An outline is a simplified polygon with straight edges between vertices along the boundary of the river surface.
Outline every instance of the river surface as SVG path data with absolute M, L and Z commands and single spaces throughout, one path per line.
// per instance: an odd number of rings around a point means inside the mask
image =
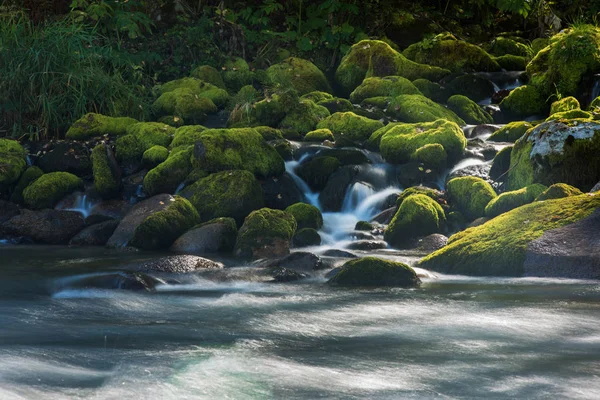
M 209 279 L 198 274 L 181 285 L 163 285 L 154 293 L 69 288 L 69 282 L 83 274 L 125 269 L 132 261 L 155 255 L 110 251 L 102 249 L 70 249 L 62 247 L 1 247 L 0 269 L 0 399 L 303 399 L 492 398 L 547 399 L 553 398 L 598 399 L 600 395 L 600 286 L 597 282 L 550 279 L 479 279 L 451 276 L 426 279 L 420 289 L 341 289 L 328 287 L 323 277 L 296 284 L 278 284 L 234 278 L 249 268 L 232 268 L 228 279 Z

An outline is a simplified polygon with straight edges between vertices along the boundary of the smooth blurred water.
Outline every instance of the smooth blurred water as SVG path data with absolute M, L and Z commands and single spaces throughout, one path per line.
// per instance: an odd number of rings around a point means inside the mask
M 154 256 L 147 253 L 116 253 L 101 249 L 80 249 L 2 246 L 0 280 L 0 399 L 217 399 L 312 398 L 355 399 L 439 398 L 598 399 L 600 392 L 600 286 L 597 282 L 550 279 L 480 279 L 446 276 L 426 280 L 420 289 L 330 289 L 320 277 L 303 284 L 275 284 L 249 279 L 251 268 L 229 268 L 224 280 L 201 275 L 189 277 L 185 285 L 164 285 L 155 293 L 141 293 L 112 290 L 68 290 L 68 281 L 79 275 L 126 269 L 133 261 Z

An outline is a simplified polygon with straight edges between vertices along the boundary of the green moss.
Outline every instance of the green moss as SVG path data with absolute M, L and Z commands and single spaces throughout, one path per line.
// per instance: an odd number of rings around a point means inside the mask
M 305 100 L 300 102 L 290 111 L 286 115 L 279 125 L 280 129 L 285 132 L 287 138 L 290 134 L 293 136 L 298 135 L 303 137 L 307 133 L 315 128 L 319 122 L 330 116 L 329 111 L 324 107 L 316 105 L 315 103 L 309 100 Z
M 185 121 L 181 118 L 177 116 L 164 116 L 159 118 L 157 122 L 165 124 L 175 128 L 177 128 L 181 127 L 185 125 Z
M 580 190 L 568 184 L 558 183 L 559 184 L 554 184 L 549 187 L 538 196 L 534 201 L 540 201 L 556 199 L 573 196 L 576 196 L 584 194 Z
M 112 165 L 108 153 L 111 150 L 104 144 L 98 144 L 92 151 L 92 166 L 94 181 L 94 187 L 99 196 L 106 199 L 116 197 L 120 193 L 121 185 L 120 172 L 117 170 L 118 166 Z
M 435 143 L 433 144 L 427 144 L 418 148 L 414 152 L 411 157 L 415 161 L 421 163 L 427 168 L 433 169 L 438 171 L 442 171 L 447 165 L 447 154 L 444 148 L 441 144 Z
M 23 198 L 27 206 L 33 209 L 53 208 L 63 197 L 79 189 L 83 189 L 83 181 L 73 174 L 66 172 L 52 172 L 41 176 L 25 188 L 23 192 Z
M 512 39 L 503 37 L 498 37 L 492 41 L 488 49 L 489 53 L 496 56 L 502 56 L 509 55 L 526 57 L 529 55 L 530 51 L 527 46 Z
M 523 276 L 523 265 L 527 248 L 530 242 L 542 236 L 544 232 L 578 221 L 590 215 L 600 204 L 600 196 L 584 195 L 533 203 L 518 208 L 499 216 L 480 226 L 468 229 L 452 236 L 448 241 L 448 245 L 426 257 L 420 262 L 419 267 L 444 273 L 456 274 L 490 276 Z
M 432 39 L 427 39 L 421 42 L 413 44 L 403 51 L 403 55 L 409 59 L 419 63 L 440 67 L 455 72 L 490 72 L 499 71 L 500 67 L 496 61 L 485 51 L 479 47 L 457 39 L 449 34 L 445 33 L 439 35 Z
M 337 158 L 318 156 L 300 165 L 296 172 L 313 190 L 322 190 L 325 186 L 330 175 L 340 167 L 341 163 Z
M 142 161 L 145 167 L 151 169 L 155 167 L 163 162 L 168 158 L 169 154 L 169 150 L 162 146 L 154 146 L 147 150 L 143 154 Z
M 441 205 L 446 203 L 444 197 L 444 193 L 438 190 L 430 188 L 423 186 L 415 186 L 406 189 L 401 192 L 396 202 L 396 206 L 399 207 L 401 206 L 404 200 L 413 195 L 418 194 L 424 195 L 429 197 L 434 200 Z
M 294 150 L 292 145 L 290 141 L 286 139 L 278 139 L 269 143 L 269 144 L 273 146 L 279 155 L 286 161 L 291 161 L 293 158 L 293 154 Z
M 261 136 L 262 136 L 264 140 L 269 141 L 274 140 L 278 140 L 283 139 L 283 136 L 281 130 L 267 126 L 258 126 L 254 128 Z
M 338 273 L 328 281 L 329 284 L 343 286 L 356 286 L 373 287 L 382 286 L 405 287 L 415 287 L 419 285 L 420 281 L 413 269 L 407 265 L 402 263 L 373 257 L 366 257 L 346 262 Z
M 303 203 L 296 203 L 286 208 L 285 211 L 293 216 L 296 220 L 298 229 L 307 228 L 320 229 L 323 225 L 323 218 L 321 213 L 319 209 L 309 204 Z
M 453 111 L 468 124 L 478 125 L 481 124 L 490 124 L 494 122 L 492 116 L 484 110 L 476 103 L 465 96 L 461 95 L 454 95 L 448 99 L 448 107 Z
M 380 150 L 383 157 L 387 162 L 399 164 L 410 161 L 414 157 L 413 155 L 417 149 L 429 144 L 438 144 L 442 145 L 450 161 L 457 160 L 462 154 L 466 146 L 466 139 L 463 132 L 456 123 L 441 119 L 436 121 L 416 124 L 400 124 L 392 128 L 382 136 L 380 143 Z
M 24 189 L 36 180 L 43 175 L 43 171 L 39 168 L 35 166 L 32 166 L 27 168 L 20 178 L 17 184 L 10 197 L 10 201 L 14 203 L 23 204 L 24 200 L 23 197 L 23 193 Z
M 507 185 L 508 190 L 514 190 L 522 188 L 534 183 L 534 174 L 533 165 L 530 159 L 530 153 L 533 147 L 531 142 L 527 141 L 526 136 L 524 136 L 516 142 L 511 151 L 510 166 L 508 170 Z
M 527 63 L 527 59 L 523 56 L 511 55 L 503 55 L 505 56 L 494 57 L 495 61 L 499 64 L 502 69 L 509 71 L 525 71 Z
M 445 103 L 449 97 L 450 93 L 447 89 L 443 87 L 438 83 L 432 82 L 426 79 L 417 79 L 412 82 L 415 87 L 426 97 L 438 103 Z
M 308 132 L 304 138 L 304 141 L 311 142 L 322 142 L 326 140 L 333 141 L 334 141 L 334 136 L 332 132 L 328 129 L 324 128 L 323 129 L 319 129 Z
M 458 177 L 450 180 L 447 184 L 447 193 L 450 204 L 463 215 L 471 220 L 485 216 L 485 208 L 490 201 L 497 197 L 496 193 L 489 183 L 480 178 L 474 177 Z
M 188 89 L 198 97 L 210 99 L 217 107 L 223 107 L 229 102 L 230 97 L 226 90 L 205 81 L 191 77 L 187 77 L 168 82 L 159 87 L 159 93 L 162 94 L 180 89 Z
M 4 139 L 0 138 L 0 185 L 10 185 L 18 181 L 21 175 L 27 167 L 26 159 L 27 153 L 19 143 L 14 140 Z
M 439 68 L 427 65 L 415 63 L 393 49 L 386 43 L 382 41 L 372 40 L 362 40 L 352 46 L 342 59 L 338 68 L 335 74 L 335 79 L 345 93 L 349 94 L 368 77 L 402 76 L 410 80 L 424 78 L 437 81 L 449 73 L 449 71 Z
M 580 110 L 569 110 L 571 111 L 558 112 L 553 114 L 545 120 L 548 121 L 565 119 L 563 120 L 580 119 L 593 119 L 593 114 L 589 112 Z
M 127 130 L 127 135 L 119 137 L 116 142 L 116 155 L 118 160 L 123 161 L 140 161 L 144 152 L 150 148 L 156 145 L 168 147 L 172 140 L 172 136 L 175 132 L 175 128 L 165 124 L 152 122 L 147 122 L 143 123 L 137 123 L 129 126 Z
M 146 250 L 151 250 L 166 249 L 181 235 L 200 222 L 200 217 L 195 209 L 189 201 L 176 195 L 171 202 L 164 210 L 154 213 L 145 219 L 135 230 L 130 245 Z
M 357 231 L 372 231 L 374 228 L 373 224 L 372 224 L 367 221 L 358 221 L 356 224 L 354 229 Z
M 385 231 L 384 238 L 390 245 L 397 247 L 401 246 L 413 238 L 425 236 L 441 231 L 446 222 L 446 217 L 444 211 L 436 201 L 425 195 L 421 194 L 414 194 L 405 198 Z
M 456 77 L 446 84 L 446 90 L 450 95 L 457 94 L 464 95 L 473 101 L 478 102 L 491 98 L 496 91 L 494 84 L 488 79 L 477 74 L 464 74 Z
M 600 97 L 597 97 L 591 102 L 589 106 L 589 110 L 592 111 L 598 112 L 598 109 L 600 109 Z
M 533 184 L 518 190 L 506 192 L 503 193 L 489 202 L 485 209 L 485 213 L 486 217 L 493 218 L 499 215 L 526 204 L 532 203 L 537 197 L 547 189 L 546 186 L 539 184 Z
M 191 76 L 198 79 L 211 84 L 219 88 L 225 89 L 225 85 L 221 75 L 218 70 L 213 67 L 206 65 L 202 65 L 197 67 L 191 72 Z
M 342 138 L 351 141 L 361 142 L 367 140 L 373 132 L 383 127 L 383 123 L 381 122 L 357 115 L 352 112 L 344 112 L 342 113 L 336 113 L 322 120 L 317 126 L 318 129 L 329 129 L 337 140 Z
M 506 125 L 495 132 L 488 139 L 488 141 L 499 142 L 509 142 L 514 143 L 526 133 L 529 129 L 533 128 L 533 125 L 527 122 L 523 121 L 515 121 L 517 122 L 512 122 Z
M 452 111 L 444 107 L 421 95 L 401 95 L 392 99 L 387 109 L 387 114 L 400 121 L 408 123 L 427 122 L 432 122 L 442 118 L 456 123 L 460 125 L 465 125 L 466 123 Z
M 175 132 L 170 148 L 174 148 L 182 146 L 186 146 L 194 144 L 200 137 L 207 128 L 201 125 L 189 125 L 178 128 Z
M 560 113 L 573 110 L 580 110 L 580 103 L 575 97 L 569 96 L 556 101 L 551 104 L 550 115 L 557 114 L 555 113 Z
M 357 104 L 368 98 L 384 96 L 393 97 L 404 94 L 422 94 L 411 81 L 403 77 L 397 76 L 388 76 L 386 77 L 374 77 L 366 78 L 350 95 L 350 101 Z
M 264 99 L 254 104 L 250 114 L 250 120 L 252 125 L 278 126 L 283 119 L 285 118 L 287 111 L 283 102 L 278 95 L 273 95 L 272 97 Z
M 550 39 L 546 38 L 536 38 L 531 42 L 531 46 L 534 55 L 538 53 L 545 48 L 550 44 Z
M 222 77 L 226 87 L 234 93 L 239 91 L 243 86 L 250 85 L 253 79 L 253 75 L 246 61 L 237 57 L 230 57 L 225 62 L 222 68 Z
M 242 170 L 234 170 L 230 171 L 225 171 L 213 174 L 201 179 L 186 189 L 186 193 L 190 193 L 189 199 L 199 212 L 203 220 L 209 220 L 219 217 L 231 217 L 240 225 L 251 212 L 264 206 L 263 192 L 259 183 L 254 176 L 250 172 Z
M 322 100 L 316 103 L 318 105 L 327 108 L 330 113 L 353 111 L 354 107 L 352 103 L 348 100 L 343 98 L 334 98 L 332 99 Z
M 525 85 L 512 90 L 510 94 L 500 102 L 500 108 L 511 116 L 518 117 L 526 117 L 543 113 L 546 106 L 544 97 L 542 95 L 533 85 Z
M 293 246 L 297 248 L 300 247 L 319 246 L 321 243 L 321 238 L 319 234 L 316 229 L 310 228 L 304 228 L 298 229 L 293 238 Z
M 299 100 L 310 100 L 316 103 L 326 100 L 330 100 L 335 99 L 333 95 L 329 93 L 321 91 L 313 91 L 308 93 L 301 96 Z
M 137 123 L 136 119 L 125 117 L 111 117 L 94 113 L 88 113 L 74 123 L 69 129 L 66 134 L 66 138 L 72 140 L 86 140 L 96 136 L 108 135 L 115 136 L 121 136 L 125 134 L 128 127 L 133 124 Z
M 188 148 L 182 151 L 169 155 L 164 162 L 159 164 L 148 172 L 144 178 L 143 185 L 144 192 L 149 196 L 153 196 L 162 193 L 174 193 L 177 188 L 186 178 L 192 170 L 191 158 L 193 151 L 193 146 L 189 146 Z
M 178 88 L 164 93 L 156 100 L 152 106 L 152 110 L 156 117 L 166 116 L 177 116 L 191 123 L 198 123 L 205 119 L 207 115 L 217 112 L 217 107 L 213 101 L 205 97 L 201 97 L 189 88 Z
M 246 218 L 238 233 L 235 249 L 236 255 L 247 258 L 258 258 L 265 249 L 273 248 L 279 246 L 288 246 L 285 250 L 289 251 L 289 242 L 292 240 L 297 228 L 297 223 L 292 215 L 283 211 L 265 208 L 254 211 Z
M 372 97 L 364 99 L 360 104 L 361 108 L 376 108 L 380 110 L 386 110 L 393 98 L 388 96 L 380 96 L 378 97 Z
M 294 57 L 290 57 L 280 63 L 273 65 L 267 69 L 267 75 L 270 80 L 277 83 L 281 80 L 289 81 L 296 91 L 301 95 L 317 91 L 330 92 L 331 88 L 323 72 L 310 61 L 303 59 Z
M 380 147 L 381 138 L 390 130 L 396 126 L 401 124 L 399 123 L 389 123 L 383 127 L 373 132 L 365 144 L 365 146 L 368 150 L 375 151 L 379 151 Z
M 512 150 L 512 146 L 504 148 L 497 153 L 493 160 L 491 168 L 489 174 L 490 179 L 497 181 L 506 181 L 506 173 L 510 167 L 511 154 Z
M 281 176 L 285 170 L 284 161 L 274 148 L 268 144 L 256 130 L 249 128 L 237 128 L 235 129 L 210 129 L 203 132 L 196 142 L 194 154 L 194 166 L 208 172 L 218 172 L 233 169 L 244 169 L 253 173 L 258 177 L 264 178 L 274 176 Z

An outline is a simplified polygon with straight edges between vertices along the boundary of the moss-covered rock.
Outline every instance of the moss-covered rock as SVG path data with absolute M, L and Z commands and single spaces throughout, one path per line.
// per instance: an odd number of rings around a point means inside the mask
M 561 120 L 582 119 L 591 119 L 595 116 L 591 113 L 586 111 L 578 110 L 569 110 L 571 111 L 558 112 L 552 115 L 546 119 L 546 121 L 557 120 Z
M 289 81 L 299 94 L 302 95 L 312 92 L 318 91 L 325 92 L 331 92 L 331 88 L 323 72 L 310 61 L 303 59 L 294 57 L 290 57 L 279 63 L 273 65 L 267 69 L 267 75 L 270 80 L 276 82 L 285 81 Z
M 473 220 L 484 216 L 486 207 L 490 201 L 497 197 L 497 195 L 491 185 L 482 179 L 475 177 L 460 177 L 449 180 L 447 184 L 447 191 L 448 199 L 452 207 L 456 209 L 468 219 Z
M 285 211 L 292 215 L 296 220 L 298 229 L 308 228 L 319 229 L 323 226 L 323 218 L 320 210 L 316 207 L 309 204 L 303 203 L 296 203 L 286 208 Z
M 322 190 L 325 186 L 330 175 L 340 167 L 341 163 L 337 158 L 324 156 L 318 156 L 300 165 L 296 172 L 313 190 L 318 191 Z
M 361 108 L 365 109 L 374 109 L 372 115 L 377 115 L 378 118 L 380 112 L 382 117 L 384 116 L 383 110 L 386 110 L 393 98 L 389 96 L 379 96 L 377 97 L 372 97 L 364 99 L 360 104 Z M 372 110 L 367 110 L 370 111 Z
M 112 117 L 94 113 L 88 113 L 74 123 L 69 129 L 66 134 L 66 138 L 72 140 L 86 140 L 96 136 L 108 135 L 115 136 L 121 136 L 125 134 L 128 127 L 138 122 L 137 120 L 127 117 Z
M 312 91 L 301 96 L 299 100 L 310 100 L 316 103 L 322 101 L 335 99 L 333 95 L 329 93 L 321 91 Z
M 589 110 L 594 112 L 598 112 L 600 108 L 600 97 L 597 97 L 591 102 L 589 106 Z
M 496 88 L 490 80 L 478 74 L 462 74 L 449 81 L 446 85 L 446 89 L 450 95 L 459 94 L 467 97 L 473 101 L 478 102 L 491 98 L 496 91 Z
M 506 192 L 503 193 L 489 202 L 485 209 L 485 215 L 489 218 L 493 218 L 499 215 L 526 204 L 532 203 L 537 197 L 547 189 L 546 186 L 539 184 L 533 184 L 518 190 Z
M 439 68 L 413 62 L 409 60 L 403 55 L 394 50 L 386 43 L 382 41 L 372 40 L 362 40 L 351 47 L 341 61 L 339 66 L 335 74 L 336 81 L 348 95 L 368 77 L 402 76 L 410 80 L 421 78 L 429 79 L 436 82 L 449 73 L 449 71 Z
M 245 258 L 258 258 L 283 256 L 289 254 L 290 243 L 296 231 L 297 227 L 296 221 L 292 215 L 283 211 L 265 208 L 254 211 L 247 217 L 239 231 L 234 252 L 237 256 Z
M 356 224 L 354 229 L 357 231 L 371 231 L 374 229 L 374 225 L 367 221 L 358 221 Z
M 511 167 L 508 174 L 508 190 L 516 190 L 534 183 L 540 183 L 547 185 L 560 182 L 569 184 L 586 191 L 592 188 L 600 179 L 600 159 L 596 156 L 600 151 L 600 123 L 589 120 L 562 120 L 555 120 L 543 123 L 528 131 L 526 135 L 516 142 L 511 154 Z
M 521 43 L 509 38 L 503 37 L 496 37 L 490 44 L 487 50 L 489 53 L 495 56 L 500 56 L 509 55 L 526 57 L 530 54 L 530 49 L 525 44 Z
M 33 209 L 52 208 L 65 196 L 79 189 L 83 189 L 83 181 L 78 177 L 72 174 L 65 172 L 52 172 L 41 176 L 34 181 L 23 190 L 23 198 L 25 203 L 28 207 Z
M 317 129 L 309 132 L 305 135 L 304 140 L 304 141 L 311 142 L 322 142 L 326 140 L 333 141 L 335 140 L 334 137 L 333 133 L 328 129 L 325 128 L 321 129 Z
M 548 38 L 536 38 L 531 42 L 531 46 L 533 53 L 534 56 L 549 45 L 550 43 L 550 39 Z
M 283 139 L 283 135 L 281 131 L 281 130 L 272 127 L 266 126 L 258 126 L 253 128 L 262 136 L 264 140 L 268 141 L 279 140 Z
M 502 100 L 500 107 L 503 111 L 514 117 L 527 117 L 543 113 L 546 107 L 545 99 L 537 88 L 531 85 L 524 85 L 511 91 L 509 95 Z
M 497 217 L 482 225 L 458 233 L 450 237 L 447 246 L 427 256 L 419 263 L 419 267 L 444 273 L 466 275 L 493 276 L 522 276 L 527 246 L 546 232 L 580 220 L 588 216 L 600 206 L 600 196 L 584 195 L 533 203 L 515 209 Z
M 294 149 L 292 144 L 289 140 L 285 139 L 279 139 L 274 141 L 270 141 L 269 144 L 274 147 L 277 152 L 281 157 L 285 161 L 289 161 L 293 160 Z
M 284 161 L 274 148 L 268 144 L 256 130 L 249 128 L 237 128 L 235 129 L 210 129 L 203 132 L 195 143 L 194 156 L 194 166 L 208 172 L 217 172 L 234 169 L 244 169 L 253 173 L 258 177 L 264 178 L 274 176 L 281 176 L 285 170 Z
M 20 204 L 24 203 L 23 194 L 24 189 L 36 180 L 43 175 L 43 171 L 39 168 L 35 166 L 31 166 L 26 169 L 21 176 L 11 195 L 10 200 L 11 202 Z
M 389 244 L 395 247 L 400 247 L 416 237 L 426 236 L 433 233 L 439 233 L 445 225 L 446 221 L 446 217 L 444 211 L 436 201 L 425 195 L 421 194 L 415 194 L 404 199 L 390 223 L 385 231 L 384 238 Z
M 316 229 L 310 228 L 301 228 L 303 229 L 298 229 L 294 236 L 292 240 L 293 247 L 300 248 L 300 247 L 319 246 L 321 243 L 321 238 L 319 234 Z
M 223 107 L 229 102 L 230 97 L 226 90 L 205 81 L 191 77 L 187 77 L 168 82 L 158 87 L 159 94 L 162 94 L 179 89 L 188 89 L 198 97 L 210 99 L 217 107 Z
M 118 196 L 120 192 L 122 183 L 121 180 L 121 173 L 112 153 L 112 150 L 105 144 L 100 143 L 92 151 L 92 166 L 94 181 L 94 186 L 95 190 L 100 197 L 107 199 Z
M 403 77 L 397 76 L 388 76 L 386 77 L 374 77 L 366 78 L 350 95 L 350 101 L 356 104 L 361 103 L 364 99 L 383 96 L 393 97 L 404 94 L 422 94 L 411 81 Z
M 580 110 L 580 103 L 575 97 L 569 96 L 556 101 L 551 104 L 550 111 L 550 115 L 557 114 L 555 113 L 560 113 L 573 110 Z
M 302 100 L 293 109 L 289 111 L 279 125 L 279 128 L 286 133 L 286 137 L 298 135 L 302 137 L 307 133 L 315 128 L 319 122 L 330 116 L 328 109 L 322 106 L 320 106 L 309 100 Z
M 584 194 L 580 190 L 570 185 L 562 183 L 558 183 L 550 186 L 537 197 L 534 201 L 540 201 L 556 199 L 573 196 L 576 196 Z
M 172 116 L 177 116 L 182 118 L 190 123 L 199 123 L 205 119 L 207 115 L 217 112 L 217 107 L 213 101 L 206 97 L 201 97 L 192 90 L 188 88 L 178 88 L 164 93 L 152 104 L 152 111 L 157 118 L 165 115 Z
M 232 92 L 236 93 L 244 86 L 252 84 L 253 75 L 246 61 L 238 57 L 229 57 L 222 66 L 222 77 L 226 87 Z
M 426 168 L 441 171 L 447 166 L 447 154 L 443 146 L 437 143 L 423 145 L 414 151 L 411 157 L 413 161 L 423 164 Z
M 523 121 L 516 121 L 508 124 L 504 126 L 492 134 L 488 139 L 488 141 L 499 142 L 509 142 L 514 143 L 526 133 L 530 129 L 534 127 L 531 123 Z
M 331 285 L 344 286 L 354 286 L 375 287 L 382 286 L 403 287 L 407 288 L 419 286 L 420 281 L 413 269 L 407 265 L 402 263 L 373 257 L 366 257 L 346 262 L 339 271 L 327 282 Z
M 6 185 L 10 185 L 18 181 L 21 175 L 27 167 L 26 157 L 27 153 L 17 141 L 6 139 L 0 139 L 0 186 Z
M 513 55 L 503 55 L 505 56 L 494 57 L 495 61 L 499 64 L 501 68 L 507 71 L 525 71 L 527 63 L 526 57 Z
M 152 122 L 146 122 L 130 125 L 127 129 L 127 134 L 118 138 L 116 142 L 116 156 L 119 161 L 140 161 L 144 152 L 155 145 L 166 147 L 170 145 L 175 128 L 165 124 Z
M 153 196 L 160 193 L 174 193 L 179 185 L 183 182 L 192 170 L 192 165 L 191 160 L 194 146 L 190 146 L 186 149 L 175 153 L 170 154 L 167 159 L 148 172 L 144 178 L 143 185 L 144 192 L 149 196 Z
M 201 125 L 189 125 L 187 126 L 183 126 L 179 128 L 174 132 L 174 136 L 170 146 L 172 148 L 183 146 L 188 146 L 194 144 L 196 141 L 207 128 Z
M 466 123 L 452 111 L 437 103 L 421 95 L 401 95 L 392 99 L 387 109 L 387 114 L 396 119 L 402 122 L 410 123 L 427 122 L 432 122 L 442 118 L 456 123 L 460 125 L 465 125 Z
M 402 123 L 389 123 L 383 127 L 373 132 L 365 144 L 365 146 L 368 150 L 375 151 L 379 151 L 380 147 L 381 138 L 389 131 L 396 126 Z
M 399 195 L 396 202 L 396 206 L 399 207 L 402 205 L 403 201 L 407 199 L 407 198 L 416 194 L 419 194 L 427 196 L 434 200 L 441 205 L 447 206 L 443 191 L 423 186 L 413 186 L 402 191 Z
M 317 126 L 318 129 L 329 129 L 333 134 L 336 140 L 341 139 L 354 142 L 361 142 L 367 140 L 373 132 L 383 127 L 383 123 L 379 121 L 360 116 L 352 112 L 346 112 L 342 113 L 336 113 L 319 122 Z
M 186 189 L 191 202 L 199 212 L 203 221 L 205 221 L 220 217 L 231 217 L 240 225 L 251 212 L 264 206 L 263 192 L 259 183 L 251 172 L 243 170 L 233 170 L 215 173 L 201 179 Z
M 463 132 L 456 123 L 441 119 L 433 122 L 429 122 L 413 124 L 400 124 L 394 127 L 382 136 L 380 143 L 380 150 L 383 157 L 386 161 L 397 164 L 407 162 L 415 157 L 414 153 L 420 148 L 429 144 L 438 144 L 442 146 L 446 153 L 449 160 L 453 161 L 458 159 L 463 152 L 466 146 L 466 139 Z
M 142 162 L 145 168 L 151 169 L 155 167 L 163 162 L 168 158 L 169 154 L 169 150 L 162 146 L 157 145 L 150 148 L 143 153 Z
M 180 236 L 185 232 L 200 222 L 200 218 L 196 210 L 189 201 L 176 195 L 165 209 L 152 214 L 145 219 L 135 230 L 132 238 L 129 244 L 135 247 L 146 250 L 151 250 L 166 249 Z
M 508 146 L 499 151 L 493 159 L 489 174 L 490 179 L 497 181 L 502 181 L 502 182 L 506 180 L 506 174 L 510 167 L 511 154 L 512 150 L 512 146 Z
M 272 126 L 274 127 L 279 126 L 280 122 L 284 119 L 289 109 L 287 109 L 285 104 L 277 94 L 259 101 L 252 105 L 249 114 L 249 118 L 246 123 L 246 126 L 256 125 L 257 126 Z
M 412 82 L 415 87 L 426 97 L 438 103 L 445 103 L 451 94 L 447 89 L 436 82 L 432 82 L 426 79 L 417 79 Z
M 421 42 L 415 43 L 404 50 L 402 54 L 409 59 L 419 63 L 431 65 L 439 67 L 455 72 L 488 72 L 499 71 L 500 67 L 493 57 L 484 50 L 479 47 L 457 39 L 449 33 L 443 33 L 431 39 L 426 39 Z
M 217 69 L 211 66 L 207 65 L 201 65 L 192 70 L 191 75 L 192 77 L 203 81 L 211 84 L 219 88 L 225 89 L 225 85 L 223 79 L 221 75 Z
M 181 117 L 175 116 L 164 116 L 159 118 L 157 122 L 161 123 L 177 128 L 181 127 L 185 125 L 185 121 Z
M 344 112 L 353 111 L 354 107 L 352 103 L 348 100 L 343 98 L 337 98 L 318 101 L 317 105 L 324 107 L 329 110 L 330 114 L 340 112 Z
M 461 95 L 454 95 L 448 99 L 448 107 L 468 124 L 472 124 L 476 125 L 483 124 L 489 124 L 493 123 L 493 119 L 491 115 L 484 110 L 476 103 L 465 96 Z

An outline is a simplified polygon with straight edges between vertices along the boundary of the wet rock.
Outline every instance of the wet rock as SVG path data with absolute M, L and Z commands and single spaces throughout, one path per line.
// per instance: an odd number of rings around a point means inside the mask
M 364 250 L 366 251 L 371 250 L 384 249 L 388 247 L 387 242 L 380 240 L 359 240 L 348 245 L 348 248 L 352 250 Z
M 302 279 L 309 277 L 309 275 L 292 270 L 285 268 L 275 268 L 272 274 L 274 282 L 283 283 L 296 281 Z
M 454 178 L 471 176 L 480 178 L 489 181 L 489 172 L 491 168 L 491 163 L 484 163 L 486 164 L 475 165 L 471 166 L 455 171 L 448 175 L 447 180 L 448 181 Z
M 355 231 L 350 233 L 350 235 L 353 239 L 358 240 L 374 240 L 376 239 L 375 235 L 372 234 L 368 232 L 360 231 Z
M 19 208 L 16 204 L 2 200 L 0 200 L 0 224 L 1 224 L 11 219 L 11 218 L 20 214 L 20 212 Z
M 339 258 L 357 258 L 358 256 L 350 252 L 342 250 L 336 249 L 329 249 L 322 253 L 324 255 L 323 256 Z
M 399 165 L 397 171 L 397 175 L 400 185 L 404 187 L 410 187 L 419 185 L 430 180 L 435 180 L 435 177 L 433 177 L 433 171 L 425 168 L 419 163 L 410 162 L 405 164 Z
M 254 211 L 245 219 L 244 223 L 238 232 L 238 234 L 234 251 L 237 257 L 255 259 L 280 257 L 289 254 L 290 244 L 297 228 L 297 223 L 292 215 L 283 211 L 265 208 Z
M 38 161 L 38 165 L 45 173 L 54 172 L 69 172 L 79 176 L 83 176 L 90 175 L 92 166 L 89 154 L 89 150 L 81 143 L 73 141 L 59 141 L 57 142 L 50 142 L 43 146 L 41 155 Z
M 116 272 L 98 275 L 87 275 L 74 280 L 70 280 L 66 287 L 62 287 L 61 290 L 70 289 L 99 289 L 141 291 L 154 292 L 157 285 L 165 283 L 164 281 L 146 274 L 138 272 Z
M 292 243 L 295 248 L 314 246 L 319 246 L 321 243 L 321 238 L 317 230 L 312 228 L 304 228 L 297 231 L 293 238 Z
M 19 237 L 26 237 L 37 243 L 50 244 L 67 244 L 69 240 L 84 228 L 85 223 L 80 213 L 76 212 L 50 209 L 36 211 L 22 210 L 20 215 L 15 216 L 9 220 L 0 225 L 0 231 L 5 235 Z
M 490 218 L 486 217 L 480 217 L 471 222 L 467 227 L 470 228 L 479 226 L 484 224 L 490 220 Z
M 235 221 L 231 218 L 218 218 L 207 222 L 186 232 L 175 241 L 169 250 L 176 252 L 196 254 L 215 253 L 228 253 L 232 251 L 236 242 L 237 229 Z
M 327 282 L 332 285 L 347 286 L 358 286 L 375 287 L 379 286 L 398 287 L 415 287 L 420 284 L 420 280 L 413 269 L 407 265 L 402 263 L 371 257 L 367 257 L 359 259 L 352 260 L 345 263 L 342 268 Z
M 334 211 L 332 212 L 340 211 L 344 200 L 344 193 L 346 193 L 347 189 L 356 178 L 361 170 L 356 166 L 343 166 L 330 175 L 324 188 L 319 195 L 319 201 L 322 207 L 323 211 Z
M 499 104 L 510 94 L 511 90 L 507 89 L 501 89 L 501 90 L 494 92 L 491 98 L 492 103 L 495 104 Z
M 409 248 L 413 248 L 416 250 L 426 252 L 432 252 L 438 250 L 443 247 L 447 244 L 448 239 L 445 235 L 439 234 L 432 234 L 425 237 L 416 239 L 410 243 Z
M 105 200 L 93 206 L 88 217 L 86 219 L 86 223 L 90 225 L 111 219 L 122 220 L 133 207 L 131 203 L 123 200 Z
M 389 207 L 391 208 L 386 209 L 378 214 L 374 217 L 373 216 L 372 222 L 375 222 L 386 225 L 390 223 L 396 211 L 396 207 Z
M 110 220 L 102 222 L 86 227 L 70 240 L 69 245 L 78 246 L 101 246 L 105 245 L 119 224 L 119 220 Z
M 295 252 L 284 257 L 272 260 L 269 260 L 262 262 L 257 266 L 265 268 L 269 268 L 280 267 L 299 272 L 310 272 L 316 270 L 322 269 L 324 266 L 321 258 L 313 253 L 305 252 Z
M 502 127 L 500 125 L 484 124 L 480 124 L 465 132 L 468 139 L 480 137 L 484 137 L 492 135 L 492 134 Z
M 168 256 L 155 259 L 142 263 L 136 267 L 136 271 L 147 272 L 182 273 L 188 273 L 200 270 L 219 269 L 225 268 L 223 264 L 206 258 L 188 255 L 179 255 L 177 256 Z
M 465 151 L 465 157 L 470 157 L 479 158 L 488 161 L 493 159 L 500 149 L 506 146 L 498 145 L 494 143 L 486 142 L 478 138 L 468 141 L 467 147 Z
M 274 177 L 268 178 L 261 183 L 264 197 L 265 206 L 269 208 L 282 210 L 293 204 L 303 201 L 304 196 L 291 177 L 286 173 L 277 178 Z

